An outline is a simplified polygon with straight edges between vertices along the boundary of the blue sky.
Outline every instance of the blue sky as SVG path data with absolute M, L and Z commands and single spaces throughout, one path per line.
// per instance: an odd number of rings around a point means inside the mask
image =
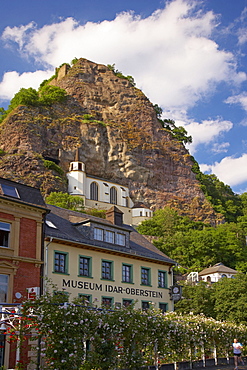
M 163 107 L 163 118 L 174 119 L 177 124 L 184 126 L 193 139 L 193 143 L 187 147 L 200 165 L 202 171 L 213 173 L 226 184 L 230 185 L 234 192 L 241 193 L 247 191 L 247 57 L 247 0 L 174 0 L 170 1 L 152 0 L 123 1 L 81 0 L 3 0 L 1 4 L 0 39 L 1 56 L 0 61 L 0 106 L 7 108 L 9 101 L 21 87 L 31 87 L 38 88 L 39 84 L 54 73 L 54 69 L 65 62 L 70 63 L 74 57 L 82 57 L 98 63 L 113 64 L 126 75 L 132 75 L 137 85 L 153 103 Z

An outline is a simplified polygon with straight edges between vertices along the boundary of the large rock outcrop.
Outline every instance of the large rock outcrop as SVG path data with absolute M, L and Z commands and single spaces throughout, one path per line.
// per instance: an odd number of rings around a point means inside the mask
M 69 167 L 69 162 L 73 160 L 76 148 L 79 148 L 81 160 L 86 163 L 86 173 L 130 186 L 132 200 L 144 202 L 153 209 L 161 208 L 168 204 L 175 206 L 192 217 L 211 220 L 215 218 L 214 212 L 206 201 L 194 174 L 191 169 L 193 164 L 190 155 L 181 142 L 177 141 L 166 129 L 162 128 L 152 104 L 144 94 L 126 79 L 117 77 L 107 66 L 97 64 L 80 58 L 73 67 L 63 66 L 55 79 L 50 83 L 66 90 L 68 96 L 65 102 L 48 107 L 32 107 L 20 106 L 12 112 L 2 124 L 0 136 L 0 147 L 4 153 L 0 159 L 0 176 L 38 187 L 45 194 L 55 191 L 66 191 L 67 187 L 65 175 Z M 61 168 L 52 165 L 53 161 Z

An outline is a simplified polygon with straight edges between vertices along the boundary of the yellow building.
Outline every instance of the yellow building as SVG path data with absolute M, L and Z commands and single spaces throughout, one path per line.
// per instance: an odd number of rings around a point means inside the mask
M 148 308 L 152 302 L 155 307 L 167 311 L 173 310 L 173 303 L 170 299 L 169 292 L 169 287 L 173 285 L 173 276 L 172 272 L 175 262 L 160 251 L 144 237 L 137 232 L 133 227 L 123 224 L 123 212 L 114 206 L 106 212 L 106 219 L 99 218 L 49 205 L 51 211 L 47 216 L 45 235 L 45 275 L 57 285 L 59 290 L 70 293 L 71 297 L 79 297 L 100 307 L 103 304 L 112 308 L 130 304 L 137 301 L 135 308 Z

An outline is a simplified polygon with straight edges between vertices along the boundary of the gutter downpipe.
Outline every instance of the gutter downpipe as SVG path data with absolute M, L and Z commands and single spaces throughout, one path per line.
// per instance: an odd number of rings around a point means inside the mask
M 43 278 L 47 278 L 48 276 L 48 246 L 52 243 L 53 239 L 53 237 L 50 237 L 50 241 L 46 244 L 45 251 L 45 269 Z M 44 281 L 44 294 L 46 291 L 46 285 Z

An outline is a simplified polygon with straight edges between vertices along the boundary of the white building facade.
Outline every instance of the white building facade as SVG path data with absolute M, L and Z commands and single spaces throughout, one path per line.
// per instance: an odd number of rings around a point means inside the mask
M 87 176 L 85 168 L 85 164 L 79 160 L 78 149 L 76 153 L 75 161 L 71 162 L 69 170 L 67 174 L 68 182 L 68 193 L 77 196 L 81 196 L 84 200 L 85 209 L 95 208 L 101 210 L 107 210 L 115 204 L 123 213 L 123 220 L 125 224 L 133 225 L 137 225 L 141 222 L 153 216 L 153 211 L 141 203 L 135 206 L 132 200 L 131 200 L 128 187 L 111 181 L 92 176 Z

